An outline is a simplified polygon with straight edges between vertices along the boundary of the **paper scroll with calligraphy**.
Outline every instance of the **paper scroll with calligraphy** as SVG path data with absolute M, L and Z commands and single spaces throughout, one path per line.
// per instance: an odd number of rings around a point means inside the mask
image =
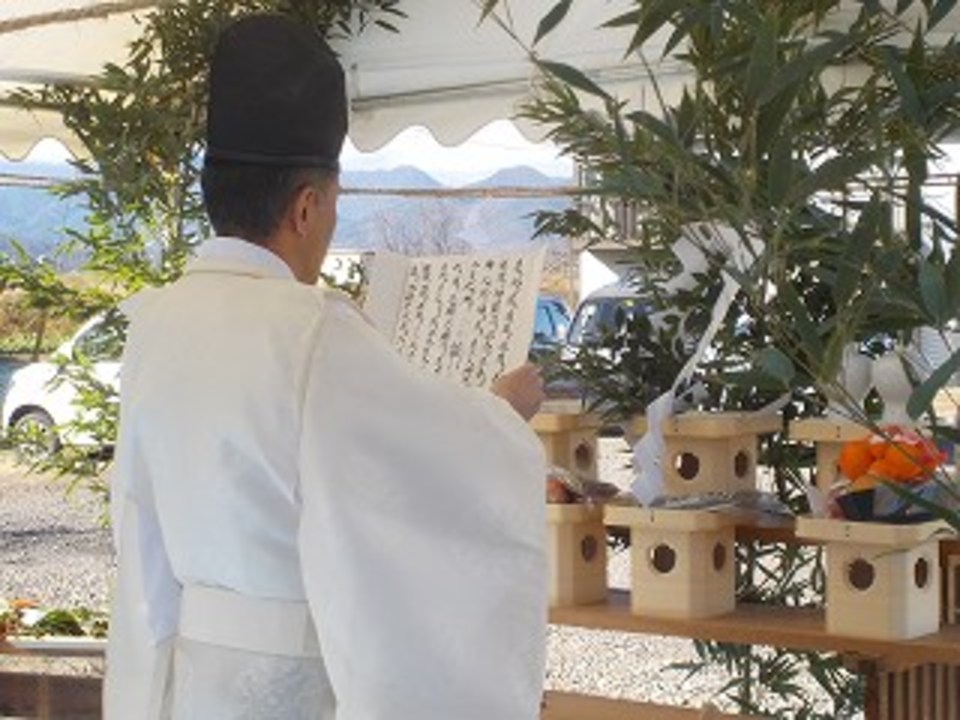
M 541 248 L 528 252 L 506 252 L 424 257 L 410 257 L 378 252 L 372 264 L 364 309 L 376 325 L 394 344 L 398 351 L 416 365 L 472 386 L 488 386 L 496 376 L 525 362 L 533 333 L 534 317 L 545 251 Z

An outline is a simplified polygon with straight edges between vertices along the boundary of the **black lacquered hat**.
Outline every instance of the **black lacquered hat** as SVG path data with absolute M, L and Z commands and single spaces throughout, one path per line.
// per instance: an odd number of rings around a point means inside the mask
M 218 40 L 211 65 L 207 125 L 207 159 L 269 165 L 339 169 L 338 159 L 347 130 L 347 105 L 343 70 L 330 48 L 314 30 L 281 15 L 255 15 L 240 20 L 225 29 Z

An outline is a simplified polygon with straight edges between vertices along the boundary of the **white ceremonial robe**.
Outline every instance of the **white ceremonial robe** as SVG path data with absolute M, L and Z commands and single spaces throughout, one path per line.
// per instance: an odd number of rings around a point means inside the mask
M 219 238 L 208 241 L 180 281 L 135 297 L 125 306 L 131 321 L 121 375 L 121 419 L 111 498 L 119 556 L 119 574 L 113 602 L 104 699 L 106 720 L 532 720 L 537 717 L 543 679 L 546 611 L 542 450 L 534 434 L 508 404 L 487 391 L 460 387 L 415 369 L 399 357 L 347 299 L 297 282 L 277 256 L 240 240 Z

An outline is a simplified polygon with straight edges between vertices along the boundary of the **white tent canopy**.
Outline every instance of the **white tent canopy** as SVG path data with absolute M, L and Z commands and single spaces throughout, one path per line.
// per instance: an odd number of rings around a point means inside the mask
M 530 94 L 533 69 L 524 49 L 491 20 L 481 24 L 478 0 L 418 0 L 401 4 L 410 17 L 398 21 L 399 35 L 376 28 L 340 46 L 351 94 L 351 139 L 360 150 L 373 150 L 410 125 L 424 125 L 444 144 L 457 144 L 494 119 L 515 117 L 519 103 Z M 135 17 L 164 0 L 3 0 L 0 4 L 0 95 L 15 87 L 58 80 L 86 81 L 108 61 L 123 62 L 127 44 L 140 32 Z M 641 58 L 622 56 L 629 39 L 628 30 L 593 31 L 605 21 L 635 6 L 630 0 L 582 0 L 574 2 L 567 19 L 536 48 L 541 57 L 577 66 L 618 97 L 655 112 L 659 104 Z M 0 106 L 0 152 L 9 157 L 22 157 L 43 137 L 56 137 L 76 152 L 80 150 L 77 141 L 53 113 L 30 113 Z M 512 24 L 519 39 L 530 43 L 542 18 L 557 0 L 524 0 L 508 3 Z M 661 43 L 655 38 L 644 50 L 668 103 L 676 98 L 686 78 L 683 67 L 675 61 L 659 61 Z M 942 26 L 943 35 L 960 27 L 960 10 L 955 10 Z M 859 5 L 855 0 L 843 0 L 850 13 Z M 856 82 L 856 75 L 841 74 L 840 82 Z M 520 127 L 533 139 L 536 129 Z
M 480 14 L 475 3 L 464 0 L 409 3 L 410 20 L 401 24 L 399 34 L 376 31 L 360 36 L 342 49 L 352 96 L 352 139 L 362 149 L 373 149 L 410 124 L 425 124 L 443 144 L 458 144 L 491 120 L 515 117 L 521 102 L 530 95 L 534 71 L 526 50 L 493 21 L 478 24 Z M 639 57 L 623 58 L 631 36 L 628 30 L 595 30 L 603 22 L 627 10 L 630 2 L 594 2 L 575 2 L 566 20 L 535 48 L 541 58 L 565 62 L 583 70 L 611 92 L 646 106 L 654 104 L 653 88 L 644 79 L 646 73 Z M 538 22 L 556 0 L 527 0 L 510 4 L 514 32 L 527 44 L 534 38 Z M 657 62 L 658 53 L 648 51 L 662 87 L 674 92 L 683 78 L 679 64 Z M 536 130 L 521 126 L 533 139 Z
M 530 94 L 533 71 L 525 50 L 492 21 L 479 23 L 480 9 L 473 0 L 419 0 L 402 5 L 410 17 L 397 20 L 399 35 L 376 27 L 340 46 L 351 96 L 351 139 L 359 149 L 373 150 L 410 125 L 424 125 L 444 144 L 457 144 L 492 120 L 514 117 L 519 103 Z M 127 44 L 140 31 L 135 18 L 157 4 L 157 0 L 7 0 L 0 4 L 0 93 L 16 87 L 58 80 L 86 81 L 107 62 L 123 62 Z M 622 54 L 630 36 L 620 31 L 591 32 L 600 24 L 631 6 L 624 0 L 575 3 L 566 21 L 537 48 L 543 58 L 570 63 L 587 72 L 593 79 L 621 95 L 630 95 L 646 106 L 654 100 L 639 59 L 625 60 Z M 0 106 L 0 152 L 9 157 L 23 157 L 41 137 L 55 137 L 77 152 L 80 147 L 55 114 L 27 112 Z M 519 38 L 530 43 L 542 18 L 556 0 L 526 0 L 510 4 L 512 24 Z M 657 69 L 666 88 L 678 71 L 663 65 Z M 533 128 L 523 128 L 533 138 Z
M 98 71 L 106 61 L 124 59 L 126 43 L 139 31 L 129 11 L 103 17 L 72 21 L 67 19 L 84 11 L 93 11 L 99 3 L 61 0 L 9 0 L 0 4 L 0 94 L 5 95 L 14 88 L 59 80 L 85 80 Z M 0 107 L 0 152 L 9 157 L 18 158 L 26 154 L 35 143 L 45 137 L 55 137 L 75 149 L 77 144 L 54 113 L 27 113 L 7 107 Z

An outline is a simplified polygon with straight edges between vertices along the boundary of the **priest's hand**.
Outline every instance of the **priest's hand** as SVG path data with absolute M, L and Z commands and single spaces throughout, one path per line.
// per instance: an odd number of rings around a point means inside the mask
M 494 381 L 491 387 L 492 392 L 508 402 L 526 420 L 530 420 L 538 411 L 545 398 L 542 379 L 538 367 L 531 363 L 526 363 L 518 368 L 503 374 Z

